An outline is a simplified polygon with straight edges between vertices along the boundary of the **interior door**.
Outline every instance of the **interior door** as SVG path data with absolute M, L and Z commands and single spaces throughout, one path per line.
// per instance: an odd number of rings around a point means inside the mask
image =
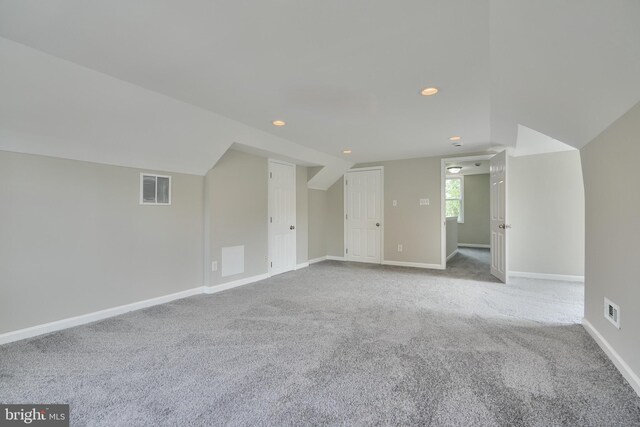
M 507 213 L 506 192 L 507 182 L 507 159 L 506 150 L 491 158 L 490 163 L 490 208 L 491 238 L 490 242 L 491 248 L 491 274 L 503 282 L 507 283 L 507 240 L 506 231 L 510 226 L 506 223 Z
M 269 161 L 269 189 L 268 193 L 269 205 L 269 269 L 271 274 L 278 274 L 295 269 L 296 261 L 296 214 L 295 165 L 278 162 Z
M 348 172 L 345 176 L 345 228 L 346 236 L 345 259 L 351 261 L 374 263 L 381 263 L 382 209 L 382 171 L 378 169 L 360 171 Z

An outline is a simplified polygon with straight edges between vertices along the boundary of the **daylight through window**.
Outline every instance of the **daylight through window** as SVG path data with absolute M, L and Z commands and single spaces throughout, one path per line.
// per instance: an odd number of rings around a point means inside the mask
M 464 222 L 464 187 L 463 177 L 446 178 L 445 199 L 446 197 L 446 217 L 457 217 L 459 223 Z

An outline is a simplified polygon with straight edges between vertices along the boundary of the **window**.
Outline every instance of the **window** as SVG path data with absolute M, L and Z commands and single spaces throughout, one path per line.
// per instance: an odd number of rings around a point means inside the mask
M 140 204 L 157 205 L 171 205 L 171 177 L 168 176 L 148 174 L 140 173 Z
M 446 217 L 458 217 L 458 223 L 464 223 L 464 185 L 463 176 L 446 178 L 445 199 L 446 197 Z

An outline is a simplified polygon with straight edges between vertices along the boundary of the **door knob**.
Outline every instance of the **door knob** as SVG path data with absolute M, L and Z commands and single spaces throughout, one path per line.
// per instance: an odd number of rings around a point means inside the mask
M 295 226 L 291 225 L 290 228 L 290 230 L 294 230 L 295 228 Z
M 376 222 L 376 226 L 379 227 L 380 225 L 379 221 L 377 224 Z
M 500 229 L 504 229 L 505 227 L 505 225 L 503 224 L 499 224 L 498 227 Z

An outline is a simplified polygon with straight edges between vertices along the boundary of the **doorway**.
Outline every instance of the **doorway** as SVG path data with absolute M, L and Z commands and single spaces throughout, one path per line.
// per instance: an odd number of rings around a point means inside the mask
M 507 278 L 506 220 L 506 151 L 493 155 L 487 155 L 442 159 L 442 264 L 444 269 L 449 264 L 453 268 L 472 274 L 486 273 L 487 278 L 493 276 L 506 283 Z
M 295 269 L 296 259 L 296 168 L 294 164 L 269 159 L 268 166 L 268 208 L 269 274 L 274 275 L 290 271 Z
M 345 260 L 349 261 L 373 263 L 381 263 L 383 258 L 383 211 L 382 207 L 383 193 L 383 167 L 352 169 L 344 175 L 344 230 Z

